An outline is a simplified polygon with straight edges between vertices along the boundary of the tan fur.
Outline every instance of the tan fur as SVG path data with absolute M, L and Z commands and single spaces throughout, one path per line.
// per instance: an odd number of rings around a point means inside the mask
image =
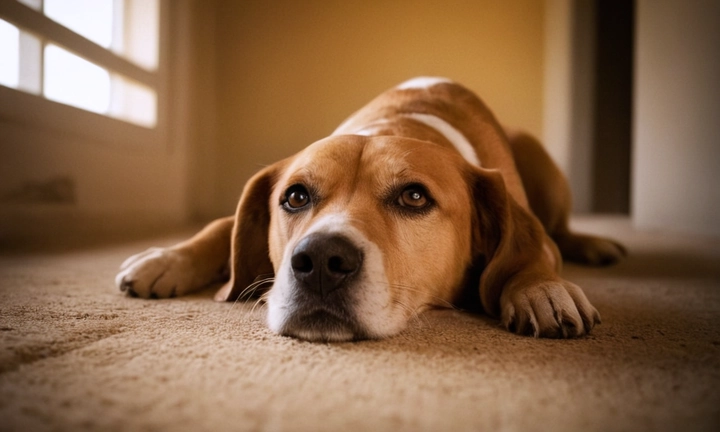
M 441 83 L 428 88 L 392 89 L 379 96 L 343 123 L 333 135 L 310 146 L 294 156 L 262 170 L 249 181 L 244 190 L 235 217 L 218 220 L 190 240 L 167 250 L 183 258 L 171 260 L 169 265 L 184 269 L 174 273 L 192 278 L 196 289 L 218 276 L 224 262 L 230 261 L 230 280 L 216 293 L 216 300 L 233 300 L 242 295 L 258 276 L 269 275 L 287 267 L 287 256 L 322 218 L 338 218 L 380 252 L 385 288 L 391 300 L 380 315 L 364 310 L 364 321 L 383 320 L 393 323 L 365 332 L 364 337 L 385 337 L 397 331 L 418 312 L 430 306 L 447 306 L 459 300 L 468 283 L 476 283 L 483 309 L 517 333 L 549 337 L 573 337 L 588 333 L 601 318 L 580 289 L 558 275 L 562 257 L 590 264 L 610 264 L 626 253 L 621 245 L 609 240 L 574 234 L 569 229 L 570 194 L 567 182 L 536 140 L 525 133 L 504 131 L 484 104 L 468 90 L 454 83 Z M 156 290 L 151 284 L 168 272 L 168 266 L 145 260 L 139 255 L 117 275 L 120 288 L 141 296 L 165 296 L 166 290 Z M 407 183 L 424 184 L 435 202 L 431 210 L 419 216 L 400 214 L 387 197 L 388 189 Z M 449 137 L 434 128 L 406 116 L 413 113 L 431 114 L 441 119 L 465 136 L 482 164 L 475 167 L 460 156 Z M 279 209 L 286 189 L 295 184 L 309 185 L 320 196 L 307 213 L 291 214 Z M 316 335 L 307 338 L 330 340 L 352 336 Z M 480 271 L 479 281 L 471 276 Z M 195 262 L 191 271 L 186 262 Z

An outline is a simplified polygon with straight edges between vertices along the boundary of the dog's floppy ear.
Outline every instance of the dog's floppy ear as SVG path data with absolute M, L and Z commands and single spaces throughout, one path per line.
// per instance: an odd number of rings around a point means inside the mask
M 273 269 L 269 256 L 268 233 L 270 218 L 270 198 L 273 188 L 278 176 L 285 164 L 284 160 L 261 170 L 246 183 L 236 210 L 235 221 L 231 237 L 230 280 L 216 292 L 214 299 L 218 301 L 234 301 L 254 280 L 258 276 L 273 273 Z
M 475 208 L 473 235 L 473 252 L 477 262 L 484 262 L 485 266 L 479 281 L 480 297 L 484 311 L 495 317 L 500 317 L 500 299 L 503 289 L 510 279 L 520 271 L 528 270 L 537 266 L 541 268 L 548 263 L 543 251 L 544 233 L 542 226 L 528 211 L 521 207 L 507 191 L 503 178 L 499 171 L 477 168 L 473 170 L 471 185 Z

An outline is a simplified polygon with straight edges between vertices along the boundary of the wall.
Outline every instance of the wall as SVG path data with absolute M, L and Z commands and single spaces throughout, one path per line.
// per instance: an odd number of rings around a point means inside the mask
M 573 102 L 572 81 L 574 64 L 572 46 L 573 39 L 574 11 L 571 0 L 545 0 L 544 61 L 543 104 L 544 113 L 543 120 L 544 141 L 545 147 L 558 165 L 562 172 L 567 175 L 570 171 L 571 162 L 570 153 L 572 143 L 570 122 L 573 112 Z
M 65 244 L 91 238 L 112 238 L 170 229 L 186 222 L 190 213 L 188 177 L 191 147 L 211 134 L 199 123 L 205 118 L 194 112 L 202 88 L 187 85 L 202 75 L 192 68 L 198 49 L 191 42 L 198 27 L 192 17 L 202 3 L 191 0 L 173 1 L 164 20 L 163 29 L 159 97 L 159 124 L 156 130 L 145 129 L 0 86 L 0 249 L 38 243 Z
M 545 46 L 543 107 L 544 111 L 544 144 L 546 149 L 568 179 L 573 197 L 573 211 L 579 213 L 591 212 L 592 204 L 592 143 L 594 107 L 593 88 L 595 81 L 595 64 L 594 60 L 595 46 L 595 1 L 545 0 Z
M 460 81 L 477 92 L 489 105 L 503 123 L 523 127 L 537 135 L 542 136 L 543 56 L 543 3 L 534 0 L 510 1 L 497 0 L 440 2 L 432 1 L 308 1 L 280 0 L 271 2 L 219 0 L 216 31 L 218 120 L 216 205 L 208 213 L 223 214 L 232 213 L 244 181 L 261 167 L 296 152 L 308 144 L 327 135 L 346 117 L 382 91 L 408 78 L 419 75 L 442 75 Z
M 162 143 L 155 143 L 145 148 L 133 142 L 113 143 L 61 130 L 50 130 L 33 126 L 0 120 L 0 181 L 2 200 L 0 204 L 0 247 L 54 237 L 85 236 L 132 230 L 147 224 L 172 226 L 181 223 L 185 217 L 184 176 L 183 155 L 177 147 L 173 153 Z
M 637 15 L 633 174 L 632 213 L 635 224 L 643 228 L 654 228 L 720 235 L 720 78 L 720 3 L 714 0 L 683 2 L 668 0 L 639 0 Z

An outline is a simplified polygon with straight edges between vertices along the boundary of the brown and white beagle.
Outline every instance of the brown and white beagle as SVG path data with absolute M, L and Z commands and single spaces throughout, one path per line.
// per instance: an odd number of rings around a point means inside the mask
M 215 300 L 233 300 L 255 290 L 265 280 L 273 284 L 262 296 L 267 304 L 267 324 L 273 332 L 314 341 L 340 341 L 387 337 L 401 332 L 418 313 L 432 307 L 446 307 L 468 299 L 514 332 L 542 337 L 573 337 L 587 334 L 601 319 L 580 288 L 560 277 L 561 258 L 594 265 L 612 264 L 626 254 L 622 246 L 610 240 L 578 234 L 569 231 L 570 192 L 566 181 L 537 140 L 525 133 L 505 131 L 482 101 L 469 90 L 445 78 L 419 77 L 388 90 L 346 120 L 334 133 L 296 154 L 260 171 L 245 185 L 235 216 L 216 220 L 191 239 L 169 248 L 154 248 L 126 259 L 115 281 L 121 291 L 144 298 L 163 298 L 186 294 L 224 277 L 228 282 L 216 293 Z

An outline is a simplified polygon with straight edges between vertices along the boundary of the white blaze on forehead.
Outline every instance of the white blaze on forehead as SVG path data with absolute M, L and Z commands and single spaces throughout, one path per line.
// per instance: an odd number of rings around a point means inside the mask
M 400 84 L 396 88 L 400 90 L 413 89 L 423 89 L 427 88 L 443 83 L 451 83 L 453 82 L 449 79 L 441 77 L 416 77 Z
M 304 234 L 304 236 L 317 232 L 330 233 L 355 233 L 355 229 L 350 224 L 348 215 L 342 211 L 338 213 L 333 213 L 325 215 L 317 219 L 307 230 Z
M 474 148 L 463 134 L 447 122 L 439 117 L 430 114 L 416 113 L 409 113 L 402 116 L 410 118 L 426 125 L 434 129 L 448 139 L 462 156 L 468 162 L 479 167 L 481 165 Z

